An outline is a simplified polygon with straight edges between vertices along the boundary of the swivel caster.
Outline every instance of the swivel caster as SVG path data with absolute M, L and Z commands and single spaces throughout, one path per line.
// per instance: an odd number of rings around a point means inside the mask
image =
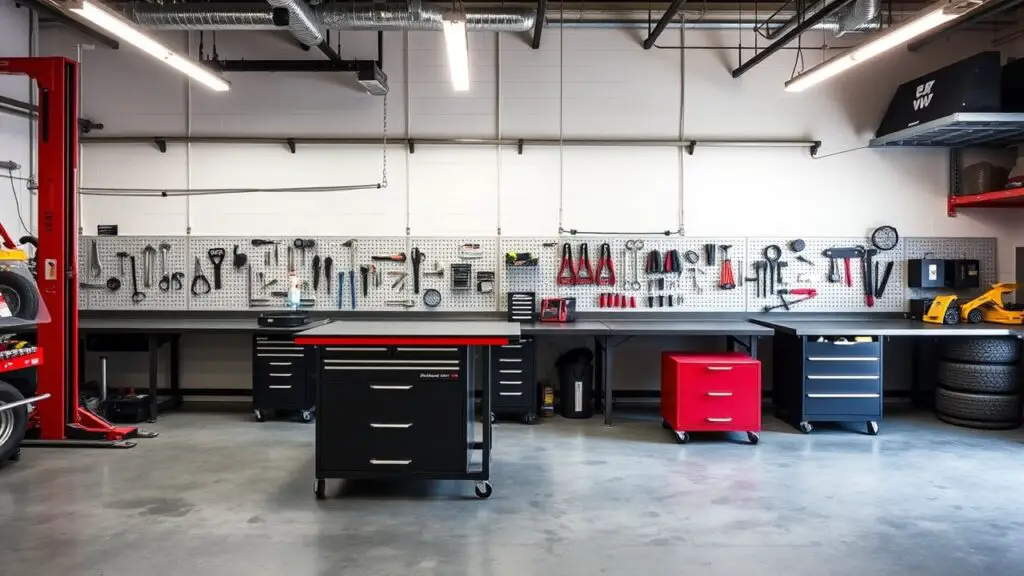
M 314 493 L 317 500 L 322 500 L 326 498 L 326 480 L 317 478 L 314 483 Z
M 493 491 L 492 484 L 488 481 L 485 481 L 476 483 L 475 488 L 475 493 L 478 498 L 484 499 L 488 499 L 492 495 Z
M 799 422 L 799 429 L 802 433 L 807 434 L 813 431 L 812 425 L 808 422 Z
M 681 444 L 685 444 L 689 442 L 690 438 L 688 433 L 683 431 L 674 431 L 674 433 L 677 443 Z
M 756 432 L 747 432 L 747 436 L 750 443 L 756 446 L 759 442 L 759 434 Z
M 492 424 L 496 423 L 496 417 L 494 413 L 492 411 L 489 416 L 490 420 L 491 425 Z
M 312 412 L 308 410 L 303 410 L 301 413 L 301 417 L 302 421 L 307 423 L 311 421 L 312 421 Z
M 878 434 L 879 428 L 878 423 L 874 421 L 869 421 L 865 424 L 867 424 L 867 434 L 874 436 Z
M 523 417 L 521 421 L 523 425 L 532 425 L 536 424 L 537 420 L 536 414 L 527 414 Z
M 264 422 L 266 418 L 265 419 L 265 414 L 262 410 L 258 409 L 253 409 L 253 415 L 255 422 Z

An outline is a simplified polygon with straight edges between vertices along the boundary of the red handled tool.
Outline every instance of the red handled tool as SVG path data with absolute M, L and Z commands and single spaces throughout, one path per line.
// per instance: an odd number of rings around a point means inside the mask
M 735 289 L 736 286 L 732 264 L 727 251 L 731 248 L 731 245 L 721 245 L 720 248 L 722 252 L 722 260 L 721 264 L 719 288 L 725 290 Z M 779 262 L 775 266 L 777 267 L 783 263 Z M 781 269 L 779 273 L 781 275 Z
M 789 312 L 791 306 L 808 300 L 817 296 L 817 290 L 813 288 L 797 288 L 795 289 L 783 289 L 778 291 L 778 296 L 782 303 L 777 305 L 764 307 L 762 312 L 770 312 L 779 308 L 783 308 Z M 785 299 L 785 295 L 802 296 L 804 297 L 788 301 Z
M 562 249 L 562 255 L 560 267 L 556 279 L 558 285 L 575 285 L 577 282 L 577 274 L 573 259 L 571 247 L 570 243 L 564 243 Z
M 612 257 L 609 243 L 603 243 L 600 247 L 599 261 L 597 267 L 595 281 L 596 285 L 609 286 L 614 286 L 616 283 L 616 274 Z
M 594 284 L 595 278 L 589 257 L 589 249 L 587 243 L 582 243 L 579 249 L 579 259 L 576 271 L 576 280 L 575 284 L 579 285 Z

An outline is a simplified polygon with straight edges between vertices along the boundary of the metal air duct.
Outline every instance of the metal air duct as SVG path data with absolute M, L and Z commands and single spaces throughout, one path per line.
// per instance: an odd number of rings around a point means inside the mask
M 287 26 L 289 30 L 298 41 L 306 46 L 313 47 L 319 46 L 325 40 L 320 23 L 315 16 L 311 7 L 303 0 L 266 0 L 273 7 L 287 12 Z M 279 13 L 276 9 L 274 15 L 275 24 L 280 22 Z
M 877 29 L 881 26 L 878 17 L 881 11 L 881 0 L 854 0 L 815 26 L 815 30 L 826 30 L 838 37 L 851 32 L 860 32 Z M 798 13 L 784 24 L 766 32 L 768 39 L 773 39 L 784 34 L 804 20 L 820 11 L 828 4 L 827 0 L 820 0 L 807 8 L 802 18 Z

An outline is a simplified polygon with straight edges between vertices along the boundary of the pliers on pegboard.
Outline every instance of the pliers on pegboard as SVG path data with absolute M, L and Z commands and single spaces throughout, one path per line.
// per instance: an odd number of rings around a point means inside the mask
M 576 285 L 594 284 L 595 278 L 589 257 L 589 249 L 587 243 L 581 243 L 579 250 L 579 259 L 576 271 Z
M 681 258 L 678 250 L 673 249 L 666 252 L 662 271 L 666 273 L 682 274 Z
M 600 247 L 599 261 L 596 272 L 595 281 L 596 285 L 609 286 L 614 286 L 616 283 L 616 274 L 612 257 L 610 243 L 603 243 Z
M 564 243 L 562 247 L 562 255 L 560 267 L 556 279 L 557 285 L 575 285 L 577 281 L 577 275 L 572 253 L 571 246 L 569 243 Z

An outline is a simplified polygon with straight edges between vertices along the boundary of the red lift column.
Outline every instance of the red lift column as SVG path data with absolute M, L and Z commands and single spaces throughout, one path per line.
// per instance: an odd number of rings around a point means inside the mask
M 78 125 L 77 94 L 78 63 L 61 57 L 0 58 L 0 74 L 24 75 L 35 81 L 39 95 L 38 132 L 38 211 L 37 283 L 52 321 L 37 326 L 37 343 L 44 351 L 47 360 L 37 369 L 39 393 L 50 393 L 52 398 L 37 405 L 40 440 L 56 441 L 71 439 L 90 440 L 121 440 L 137 433 L 135 427 L 117 427 L 79 406 L 78 379 L 79 362 L 78 353 L 77 208 Z

